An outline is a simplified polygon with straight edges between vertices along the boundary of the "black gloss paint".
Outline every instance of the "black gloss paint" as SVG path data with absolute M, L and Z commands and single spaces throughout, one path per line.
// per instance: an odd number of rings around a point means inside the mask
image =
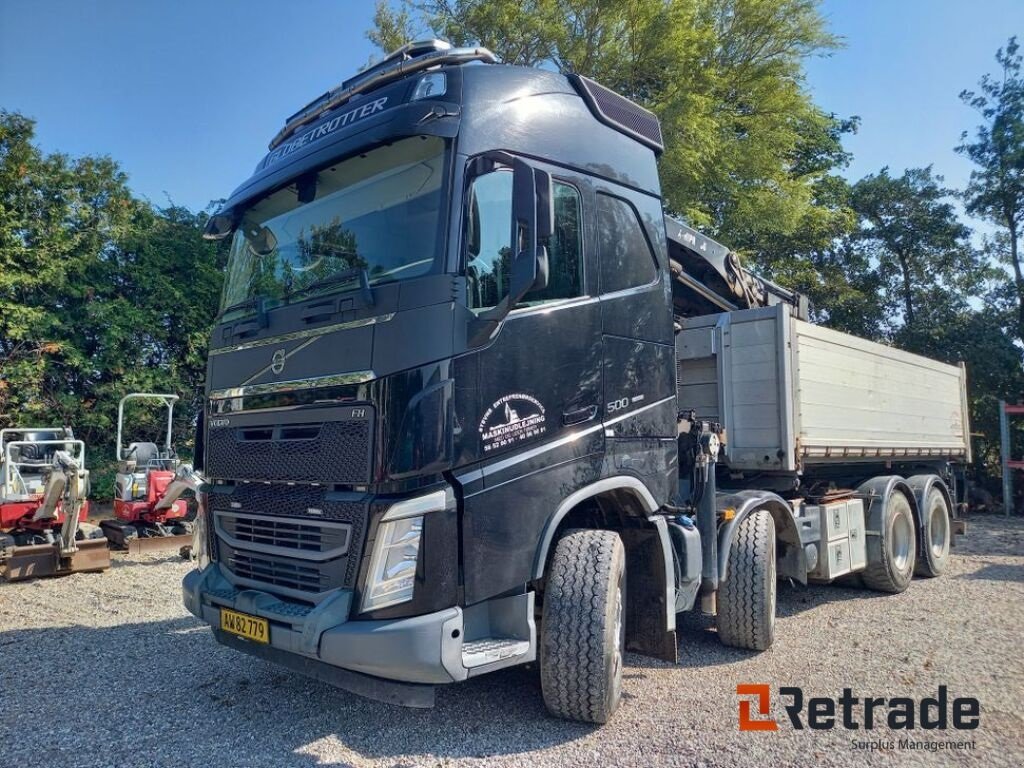
M 239 207 L 328 163 L 402 137 L 426 133 L 451 139 L 442 261 L 425 277 L 374 286 L 371 305 L 355 289 L 334 293 L 322 315 L 309 311 L 318 296 L 267 311 L 266 326 L 236 337 L 229 322 L 215 329 L 207 377 L 208 395 L 243 386 L 269 387 L 306 380 L 305 389 L 212 399 L 207 423 L 233 420 L 239 405 L 263 415 L 244 417 L 247 425 L 277 425 L 282 408 L 301 411 L 301 424 L 340 407 L 364 407 L 373 414 L 369 481 L 355 485 L 331 484 L 334 491 L 367 493 L 371 498 L 353 607 L 356 614 L 379 521 L 389 503 L 454 484 L 459 505 L 426 516 L 413 600 L 353 618 L 391 618 L 428 613 L 457 603 L 469 604 L 522 587 L 530 582 L 547 523 L 562 500 L 586 485 L 617 474 L 641 479 L 660 505 L 676 492 L 676 416 L 671 297 L 657 167 L 652 150 L 597 121 L 566 78 L 556 73 L 502 66 L 445 67 L 447 90 L 441 101 L 406 102 L 416 77 L 394 83 L 333 111 L 266 156 L 252 177 L 233 193 L 225 207 Z M 462 238 L 468 160 L 494 150 L 519 155 L 580 193 L 583 293 L 577 298 L 513 311 L 490 338 L 473 343 L 475 318 L 468 309 Z M 598 191 L 622 198 L 635 210 L 647 244 L 635 257 L 657 261 L 656 276 L 648 284 L 602 295 L 599 279 L 603 246 L 596 209 Z M 373 378 L 363 383 L 333 383 L 329 377 L 362 372 Z M 277 372 L 271 361 L 283 349 L 284 367 Z

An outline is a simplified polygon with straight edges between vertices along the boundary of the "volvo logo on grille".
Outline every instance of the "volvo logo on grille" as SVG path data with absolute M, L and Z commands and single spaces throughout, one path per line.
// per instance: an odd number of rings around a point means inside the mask
M 278 349 L 273 354 L 271 362 L 271 369 L 274 374 L 280 374 L 283 370 L 285 366 L 286 354 L 284 349 Z

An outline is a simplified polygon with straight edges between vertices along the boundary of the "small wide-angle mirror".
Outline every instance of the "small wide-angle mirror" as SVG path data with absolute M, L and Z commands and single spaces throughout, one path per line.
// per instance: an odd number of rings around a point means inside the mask
M 224 238 L 231 234 L 235 227 L 234 219 L 231 215 L 224 213 L 218 213 L 208 220 L 203 233 L 203 238 L 210 240 L 219 240 Z
M 536 260 L 536 276 L 530 291 L 541 291 L 548 287 L 549 279 L 549 260 L 546 246 L 538 246 Z
M 254 253 L 263 256 L 271 254 L 277 246 L 278 242 L 277 238 L 271 230 L 261 225 L 255 225 L 246 228 L 245 234 L 250 246 Z

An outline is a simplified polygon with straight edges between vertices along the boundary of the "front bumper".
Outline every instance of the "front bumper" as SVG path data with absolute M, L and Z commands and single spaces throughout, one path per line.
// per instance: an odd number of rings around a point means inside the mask
M 287 602 L 274 595 L 254 589 L 236 588 L 226 577 L 218 563 L 211 563 L 207 568 L 190 572 L 183 581 L 184 606 L 193 614 L 216 629 L 220 640 L 220 610 L 224 607 L 268 619 L 271 625 L 269 646 L 228 637 L 227 645 L 284 664 L 277 651 L 364 675 L 412 684 L 444 684 L 466 679 L 470 673 L 461 660 L 464 633 L 462 608 L 452 607 L 410 618 L 374 621 L 348 621 L 353 593 L 349 590 L 338 590 L 315 606 Z M 331 683 L 364 695 L 373 695 L 336 680 L 326 679 Z M 313 664 L 296 670 L 326 680 L 324 676 L 310 671 L 318 668 Z

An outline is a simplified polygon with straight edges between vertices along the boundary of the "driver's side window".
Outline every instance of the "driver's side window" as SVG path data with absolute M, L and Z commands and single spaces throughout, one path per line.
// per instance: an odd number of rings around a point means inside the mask
M 509 292 L 512 263 L 514 258 L 512 216 L 513 175 L 510 170 L 500 169 L 476 177 L 471 184 L 466 229 L 468 303 L 471 310 L 482 310 L 496 306 Z M 583 295 L 581 194 L 572 185 L 555 180 L 553 184 L 554 234 L 546 245 L 549 263 L 549 280 L 546 288 L 528 293 L 521 305 L 530 305 Z

